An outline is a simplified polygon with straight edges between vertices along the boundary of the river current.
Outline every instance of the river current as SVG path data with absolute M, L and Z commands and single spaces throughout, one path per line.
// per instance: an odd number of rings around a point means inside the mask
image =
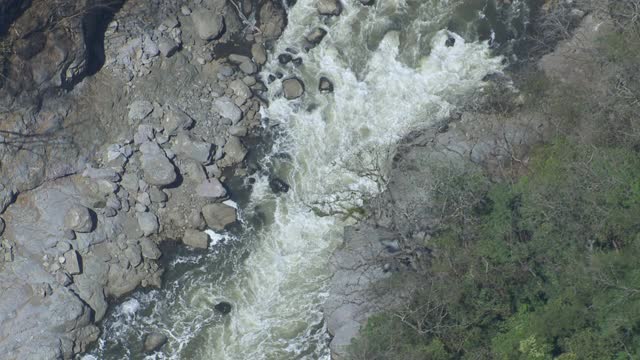
M 241 226 L 226 233 L 210 233 L 214 241 L 205 253 L 176 248 L 175 254 L 167 255 L 165 285 L 163 289 L 136 292 L 112 309 L 103 323 L 103 333 L 96 348 L 83 359 L 252 359 L 329 359 L 329 337 L 324 326 L 321 305 L 327 296 L 328 266 L 331 253 L 341 242 L 343 226 L 353 220 L 347 215 L 364 201 L 383 190 L 378 176 L 384 176 L 394 144 L 411 129 L 422 127 L 445 117 L 471 94 L 483 90 L 483 76 L 503 69 L 503 58 L 491 54 L 490 39 L 502 36 L 495 25 L 495 5 L 492 0 L 379 0 L 372 6 L 364 6 L 357 0 L 343 0 L 344 9 L 340 17 L 324 18 L 317 15 L 315 0 L 298 0 L 288 11 L 289 25 L 273 50 L 261 74 L 266 83 L 269 74 L 281 72 L 285 77 L 296 76 L 304 81 L 307 94 L 291 102 L 283 98 L 280 79 L 269 84 L 269 106 L 262 109 L 266 130 L 273 140 L 259 160 L 261 170 L 254 175 L 250 195 L 248 182 L 237 190 L 248 194 L 235 198 L 241 213 Z M 301 49 L 303 35 L 316 27 L 322 27 L 329 33 L 319 46 L 307 53 L 300 50 L 303 66 L 281 65 L 276 56 L 289 48 Z M 141 353 L 143 335 L 150 331 L 157 331 L 168 335 L 169 341 L 157 354 Z M 275 174 L 291 185 L 290 192 L 274 195 L 268 185 L 268 174 Z M 334 82 L 335 93 L 320 93 L 317 83 L 322 75 Z M 219 301 L 229 301 L 233 306 L 231 313 L 223 317 L 212 309 Z M 449 37 L 456 39 L 453 47 L 444 46 Z

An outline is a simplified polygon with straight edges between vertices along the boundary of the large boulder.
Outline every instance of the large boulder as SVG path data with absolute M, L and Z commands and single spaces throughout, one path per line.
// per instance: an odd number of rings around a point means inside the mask
M 166 112 L 163 122 L 165 134 L 170 135 L 176 135 L 178 131 L 183 130 L 187 130 L 191 128 L 194 124 L 194 120 L 188 115 L 183 111 L 179 109 L 172 109 Z
M 282 5 L 282 2 L 278 0 L 268 0 L 263 3 L 259 10 L 258 17 L 259 27 L 265 40 L 275 40 L 282 34 L 287 22 L 287 17 L 286 12 Z
M 213 178 L 205 181 L 200 184 L 196 188 L 196 194 L 201 197 L 216 200 L 225 198 L 227 194 L 227 191 L 219 180 L 215 178 Z
M 191 15 L 197 34 L 202 40 L 209 41 L 220 38 L 224 34 L 225 28 L 225 22 L 223 16 L 207 9 L 196 9 Z
M 174 145 L 172 149 L 177 155 L 201 163 L 208 163 L 211 158 L 212 144 L 202 141 L 195 140 L 185 133 L 181 133 L 176 137 Z
M 155 214 L 148 212 L 140 212 L 136 214 L 139 226 L 145 236 L 149 236 L 158 232 L 159 228 L 159 224 L 158 219 Z
M 236 209 L 232 207 L 222 203 L 216 203 L 205 205 L 202 209 L 202 213 L 208 227 L 214 230 L 224 230 L 225 227 L 234 223 L 237 221 Z
M 205 232 L 191 229 L 187 229 L 184 234 L 182 240 L 185 245 L 195 248 L 206 249 L 208 246 L 209 237 Z
M 245 158 L 247 154 L 247 150 L 242 143 L 238 137 L 230 136 L 223 148 L 224 154 L 224 158 L 219 162 L 219 166 L 226 167 L 238 164 L 242 162 Z
M 295 78 L 290 78 L 283 81 L 283 87 L 284 97 L 289 100 L 292 100 L 301 97 L 304 93 L 305 90 L 303 82 L 299 79 L 294 77 Z
M 224 118 L 230 119 L 234 125 L 242 119 L 242 111 L 229 97 L 223 96 L 215 100 L 214 105 L 220 115 Z
M 166 156 L 165 152 L 154 142 L 146 142 L 139 147 L 142 154 L 141 159 L 141 164 L 143 171 L 145 181 L 149 184 L 159 186 L 165 186 L 171 184 L 176 180 L 177 176 L 173 165 Z
M 64 224 L 66 229 L 74 231 L 80 233 L 86 233 L 91 232 L 95 225 L 93 217 L 89 209 L 81 205 L 75 205 L 68 209 L 64 219 Z

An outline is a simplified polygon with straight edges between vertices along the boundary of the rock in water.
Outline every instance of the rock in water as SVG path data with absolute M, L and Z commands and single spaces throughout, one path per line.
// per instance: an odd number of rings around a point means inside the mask
M 373 0 L 360 0 L 360 3 L 363 5 L 367 6 L 371 6 L 373 5 L 375 1 Z
M 337 16 L 341 14 L 342 8 L 341 3 L 337 0 L 318 0 L 317 5 L 318 14 L 322 15 L 333 16 Z
M 319 90 L 324 93 L 329 93 L 334 91 L 334 86 L 332 82 L 326 77 L 321 77 L 320 79 L 319 86 Z
M 313 48 L 319 44 L 324 38 L 327 34 L 327 31 L 322 28 L 317 27 L 308 34 L 305 37 L 305 38 L 309 44 L 306 47 L 307 51 Z
M 151 352 L 156 351 L 166 343 L 168 339 L 164 334 L 153 332 L 154 333 L 147 334 L 144 341 L 144 352 Z
M 289 191 L 290 186 L 282 180 L 278 178 L 274 177 L 270 178 L 269 183 L 270 187 L 274 193 L 278 194 L 279 193 L 285 193 Z
M 447 40 L 445 42 L 445 46 L 448 47 L 453 47 L 455 45 L 456 39 L 454 37 L 450 36 L 448 36 Z
M 208 245 L 209 238 L 207 234 L 201 231 L 191 229 L 187 229 L 184 233 L 182 240 L 185 245 L 195 248 L 202 249 L 207 249 Z
M 219 303 L 214 306 L 215 310 L 216 310 L 222 314 L 225 315 L 231 312 L 232 308 L 232 305 L 228 302 L 227 302 L 224 301 Z
M 291 54 L 285 53 L 283 53 L 278 56 L 278 60 L 280 63 L 281 64 L 286 64 L 292 61 L 293 58 Z
M 230 206 L 220 203 L 219 203 L 205 205 L 202 209 L 202 213 L 208 227 L 214 230 L 223 230 L 227 226 L 232 224 L 236 222 L 237 218 L 236 209 Z
M 86 233 L 91 232 L 94 226 L 94 221 L 91 213 L 89 209 L 83 206 L 79 205 L 73 205 L 67 212 L 65 216 L 64 223 L 66 229 L 72 230 L 76 232 L 82 233 Z
M 198 35 L 202 40 L 209 41 L 214 40 L 223 35 L 225 28 L 225 24 L 223 16 L 206 9 L 200 9 L 195 11 L 191 15 Z
M 283 81 L 283 87 L 284 95 L 286 99 L 291 100 L 298 98 L 304 94 L 304 85 L 300 79 L 296 78 L 291 78 Z

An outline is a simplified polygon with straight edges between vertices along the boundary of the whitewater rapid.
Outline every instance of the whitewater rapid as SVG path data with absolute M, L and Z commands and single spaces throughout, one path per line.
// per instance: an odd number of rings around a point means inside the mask
M 501 58 L 491 56 L 487 42 L 468 42 L 459 35 L 443 30 L 463 0 L 436 1 L 380 0 L 374 7 L 365 7 L 355 0 L 345 1 L 342 16 L 323 19 L 316 14 L 315 0 L 299 0 L 289 11 L 289 25 L 273 50 L 261 76 L 282 72 L 285 78 L 295 76 L 305 81 L 306 95 L 291 102 L 283 98 L 280 79 L 269 84 L 269 105 L 262 110 L 267 130 L 277 134 L 272 148 L 261 161 L 261 167 L 286 180 L 292 186 L 287 194 L 274 195 L 269 188 L 267 172 L 256 173 L 250 199 L 240 205 L 243 227 L 240 232 L 219 234 L 217 241 L 205 254 L 182 250 L 167 266 L 166 289 L 137 293 L 114 309 L 104 323 L 104 332 L 97 349 L 90 355 L 100 359 L 140 358 L 139 342 L 149 329 L 167 334 L 169 341 L 160 352 L 145 357 L 151 359 L 329 359 L 328 335 L 324 326 L 321 306 L 327 295 L 328 264 L 331 253 L 341 241 L 343 225 L 351 221 L 346 214 L 383 189 L 379 176 L 384 177 L 393 144 L 411 129 L 422 127 L 445 117 L 469 94 L 482 88 L 484 75 L 502 70 Z M 277 55 L 292 47 L 300 49 L 304 35 L 315 27 L 323 27 L 329 33 L 319 46 L 308 53 L 299 52 L 304 64 L 298 67 L 278 64 Z M 334 83 L 335 93 L 322 95 L 317 89 L 320 76 L 326 76 Z M 213 305 L 222 300 L 233 303 L 233 311 L 225 317 L 213 312 Z M 444 46 L 448 36 L 456 38 L 454 47 Z

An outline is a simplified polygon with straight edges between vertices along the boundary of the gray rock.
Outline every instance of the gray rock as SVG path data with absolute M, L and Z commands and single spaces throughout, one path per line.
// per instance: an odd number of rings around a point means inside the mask
M 305 36 L 305 38 L 308 42 L 307 49 L 310 49 L 318 45 L 324 38 L 327 34 L 326 30 L 318 27 L 313 30 Z
M 88 164 L 86 168 L 83 172 L 81 176 L 87 177 L 93 180 L 108 180 L 114 182 L 120 181 L 120 174 L 112 168 L 94 168 Z
M 164 120 L 163 123 L 166 135 L 176 135 L 178 131 L 190 129 L 194 124 L 194 120 L 188 115 L 183 111 L 179 109 L 173 109 L 168 111 Z
M 212 144 L 205 142 L 192 139 L 185 133 L 182 133 L 176 137 L 174 145 L 172 149 L 178 156 L 196 161 L 204 164 L 209 162 L 211 158 Z
M 229 128 L 229 130 L 228 130 L 230 135 L 238 137 L 243 137 L 247 135 L 247 128 L 244 126 L 237 126 L 237 125 Z
M 297 78 L 291 78 L 283 81 L 282 86 L 283 84 L 283 89 L 284 95 L 286 99 L 290 100 L 298 98 L 303 95 L 305 90 L 303 82 Z
M 76 239 L 76 235 L 75 231 L 71 230 L 72 229 L 68 229 L 66 230 L 65 230 L 63 235 L 65 239 L 71 240 L 75 240 Z
M 203 182 L 196 187 L 196 194 L 201 197 L 213 199 L 221 199 L 226 197 L 227 191 L 219 180 L 215 178 L 213 178 Z
M 122 178 L 120 185 L 130 193 L 134 193 L 138 191 L 139 187 L 138 186 L 138 182 L 139 180 L 135 174 L 131 173 L 125 173 Z
M 143 213 L 147 212 L 148 208 L 147 206 L 141 203 L 136 203 L 134 207 L 134 208 L 137 213 Z
M 332 82 L 326 77 L 321 77 L 319 83 L 319 90 L 324 93 L 329 93 L 334 91 L 334 86 Z
M 342 7 L 341 3 L 337 0 L 317 0 L 317 4 L 316 6 L 319 14 L 322 15 L 332 16 L 336 16 L 340 15 L 342 11 Z
M 71 246 L 68 242 L 64 241 L 58 241 L 56 244 L 56 249 L 59 253 L 63 254 L 70 250 L 71 250 Z
M 252 93 L 250 88 L 241 80 L 238 79 L 233 81 L 229 84 L 229 88 L 233 91 L 235 95 L 244 100 L 243 102 L 252 97 Z
M 142 256 L 147 259 L 156 260 L 160 258 L 162 254 L 155 242 L 148 238 L 141 238 L 139 242 L 140 244 Z
M 149 194 L 146 192 L 140 192 L 136 198 L 136 201 L 146 206 L 150 206 L 151 204 L 151 200 Z
M 144 346 L 144 352 L 153 352 L 159 350 L 168 340 L 166 335 L 155 332 L 145 335 Z
M 190 213 L 187 218 L 188 223 L 191 228 L 203 231 L 206 227 L 206 223 L 201 212 L 202 211 L 196 210 L 198 209 L 193 209 Z
M 137 213 L 136 215 L 138 222 L 138 224 L 144 235 L 145 236 L 149 236 L 158 232 L 159 226 L 158 219 L 155 214 L 148 212 L 144 212 L 142 213 Z
M 83 206 L 79 205 L 73 205 L 67 212 L 64 219 L 64 224 L 66 229 L 72 230 L 76 232 L 82 233 L 86 233 L 91 232 L 94 227 L 94 220 L 92 215 L 89 209 Z
M 75 275 L 80 274 L 82 271 L 81 260 L 80 256 L 77 251 L 73 250 L 68 250 L 64 255 L 64 267 L 66 271 L 70 274 Z
M 162 203 L 167 202 L 168 198 L 167 194 L 163 191 L 156 187 L 151 187 L 149 191 L 149 195 L 152 202 L 155 203 Z
M 215 100 L 214 105 L 216 107 L 217 111 L 221 116 L 230 120 L 235 124 L 242 119 L 242 110 L 236 105 L 234 103 L 229 97 L 223 96 Z
M 141 145 L 140 150 L 142 152 L 141 161 L 142 168 L 144 173 L 144 177 L 147 183 L 158 186 L 165 186 L 171 184 L 176 180 L 177 176 L 173 165 L 166 156 L 163 150 L 154 142 L 149 142 Z
M 140 125 L 139 125 L 135 134 L 134 135 L 134 144 L 139 145 L 149 141 L 153 140 L 155 136 L 155 131 L 153 127 L 151 125 L 147 124 L 142 124 Z
M 56 280 L 59 284 L 63 286 L 67 286 L 71 284 L 72 282 L 72 280 L 68 273 L 67 273 L 63 271 L 58 271 L 56 274 Z
M 231 166 L 242 162 L 247 154 L 247 150 L 238 138 L 232 135 L 224 146 L 224 158 L 220 161 L 220 165 L 223 167 Z
M 178 51 L 179 47 L 179 46 L 174 40 L 167 38 L 163 36 L 159 39 L 158 43 L 158 47 L 161 54 L 165 57 L 170 57 Z
M 236 209 L 232 207 L 225 204 L 219 203 L 205 205 L 202 209 L 202 213 L 206 223 L 209 228 L 220 231 L 224 229 L 225 227 L 234 223 L 237 221 Z
M 5 226 L 5 222 L 1 217 L 0 220 L 0 234 L 1 236 L 4 232 L 5 228 L 6 224 Z
M 239 65 L 240 70 L 246 74 L 250 75 L 256 73 L 258 69 L 256 64 L 251 61 L 247 61 L 249 62 L 244 62 Z
M 191 14 L 192 19 L 197 33 L 202 40 L 209 41 L 216 39 L 223 35 L 225 27 L 225 22 L 223 16 L 207 9 L 198 9 Z
M 133 246 L 131 245 L 124 250 L 124 254 L 127 259 L 133 267 L 137 267 L 142 261 L 142 255 L 139 246 Z
M 209 238 L 207 234 L 201 231 L 191 229 L 187 229 L 184 233 L 182 240 L 185 245 L 195 248 L 206 249 L 208 245 Z
M 253 44 L 251 48 L 251 52 L 254 62 L 259 65 L 263 65 L 266 63 L 267 59 L 267 54 L 264 46 L 260 43 L 257 42 Z
M 180 10 L 182 15 L 187 16 L 188 16 L 192 14 L 192 10 L 188 7 L 189 6 L 183 5 Z
M 151 102 L 144 100 L 140 100 L 132 102 L 129 107 L 129 111 L 128 116 L 130 121 L 134 122 L 138 122 L 146 118 L 153 110 L 153 105 Z
M 201 164 L 197 162 L 193 161 L 188 161 L 181 169 L 182 173 L 189 179 L 198 184 L 203 182 L 207 180 L 207 175 Z
M 102 212 L 104 216 L 108 218 L 113 217 L 117 215 L 117 210 L 113 208 L 109 207 L 105 207 Z
M 7 188 L 0 184 L 0 214 L 4 213 L 4 212 L 9 205 L 14 201 L 15 197 L 15 192 L 11 189 Z

